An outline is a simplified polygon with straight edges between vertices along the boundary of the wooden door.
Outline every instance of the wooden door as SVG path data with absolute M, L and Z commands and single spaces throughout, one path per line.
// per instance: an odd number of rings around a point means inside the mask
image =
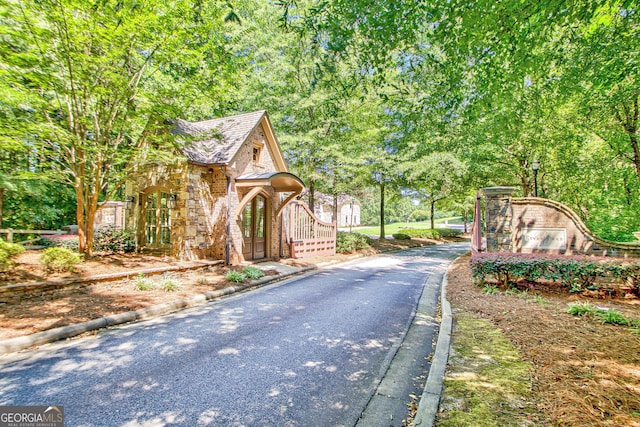
M 266 258 L 266 232 L 265 228 L 266 216 L 266 200 L 263 196 L 259 195 L 246 205 L 242 215 L 242 231 L 244 243 L 243 254 L 245 260 L 251 260 Z
M 168 204 L 169 194 L 162 191 L 155 191 L 146 195 L 146 202 L 144 206 L 144 211 L 143 216 L 145 224 L 144 246 L 148 248 L 161 249 L 165 249 L 170 247 L 170 232 L 171 228 L 170 219 L 170 214 Z

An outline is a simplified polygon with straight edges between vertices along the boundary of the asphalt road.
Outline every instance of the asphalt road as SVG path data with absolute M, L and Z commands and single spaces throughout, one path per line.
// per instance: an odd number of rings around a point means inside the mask
M 111 329 L 93 336 L 45 346 L 40 349 L 0 359 L 0 405 L 64 405 L 65 426 L 295 426 L 354 426 L 374 395 L 410 326 L 429 275 L 443 270 L 452 258 L 468 250 L 468 243 L 428 247 L 363 259 L 322 270 L 314 274 L 240 294 L 197 308 L 152 320 Z M 423 378 L 428 365 L 425 358 L 417 361 L 407 385 L 407 393 L 419 386 L 416 378 Z M 397 417 L 392 423 L 385 419 L 367 422 L 371 425 L 397 425 Z M 430 289 L 431 303 L 435 314 L 438 293 Z

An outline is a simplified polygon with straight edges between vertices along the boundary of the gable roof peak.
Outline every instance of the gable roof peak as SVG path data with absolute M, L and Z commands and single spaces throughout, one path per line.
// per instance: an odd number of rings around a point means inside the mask
M 187 142 L 182 150 L 190 162 L 204 165 L 229 164 L 243 144 L 267 115 L 266 109 L 252 112 L 194 122 L 179 119 L 175 121 L 174 135 L 189 135 L 192 140 Z

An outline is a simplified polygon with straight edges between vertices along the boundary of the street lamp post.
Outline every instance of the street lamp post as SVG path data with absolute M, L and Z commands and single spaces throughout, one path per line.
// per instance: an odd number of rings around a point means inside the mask
M 534 193 L 535 197 L 538 197 L 538 187 L 537 178 L 538 172 L 540 165 L 537 159 L 534 159 L 532 163 L 532 168 L 534 175 Z

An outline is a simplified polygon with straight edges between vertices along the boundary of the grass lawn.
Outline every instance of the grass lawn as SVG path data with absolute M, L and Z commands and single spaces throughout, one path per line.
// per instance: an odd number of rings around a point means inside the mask
M 389 224 L 385 224 L 385 233 L 389 235 L 401 232 L 401 229 L 413 228 L 414 229 L 431 229 L 430 221 L 424 221 L 422 222 L 401 222 Z M 353 232 L 369 235 L 379 235 L 380 230 L 380 226 L 379 226 L 353 228 Z M 434 220 L 436 224 L 443 224 L 447 221 L 451 224 L 463 224 L 461 217 L 451 217 L 449 218 L 442 218 Z

